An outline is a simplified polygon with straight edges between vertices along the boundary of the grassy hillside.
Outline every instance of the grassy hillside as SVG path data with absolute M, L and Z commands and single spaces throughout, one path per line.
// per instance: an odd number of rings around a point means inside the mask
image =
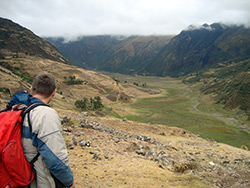
M 184 80 L 185 83 L 194 84 L 200 83 L 201 87 L 200 90 L 205 94 L 214 94 L 213 99 L 218 103 L 224 104 L 224 108 L 232 110 L 237 108 L 245 112 L 250 120 L 250 72 L 249 74 L 250 68 L 250 59 L 243 61 L 224 64 L 220 64 L 217 69 L 213 69 L 207 72 L 192 74 L 186 77 Z
M 111 103 L 117 102 L 126 103 L 134 101 L 137 95 L 150 95 L 142 91 L 138 90 L 134 87 L 126 88 L 119 84 L 113 79 L 107 76 L 94 72 L 85 70 L 77 67 L 46 59 L 37 57 L 29 56 L 20 53 L 20 57 L 16 58 L 0 60 L 0 80 L 1 84 L 0 89 L 0 94 L 1 102 L 9 100 L 11 95 L 19 88 L 24 88 L 29 89 L 33 78 L 36 74 L 42 71 L 50 72 L 55 78 L 57 83 L 57 94 L 54 105 L 54 107 L 71 110 L 77 110 L 75 106 L 76 100 L 83 100 L 84 97 L 89 99 L 98 96 L 100 96 L 104 105 L 108 105 Z M 68 84 L 67 80 L 72 77 L 81 82 L 77 82 L 73 84 Z M 104 109 L 100 114 L 110 112 Z
M 24 53 L 25 55 L 34 56 L 40 57 L 56 61 L 64 63 L 69 64 L 68 60 L 62 56 L 56 48 L 46 41 L 35 35 L 34 33 L 27 29 L 15 23 L 10 20 L 2 18 L 0 18 L 0 57 L 1 59 L 14 57 L 18 57 L 22 54 L 19 53 Z

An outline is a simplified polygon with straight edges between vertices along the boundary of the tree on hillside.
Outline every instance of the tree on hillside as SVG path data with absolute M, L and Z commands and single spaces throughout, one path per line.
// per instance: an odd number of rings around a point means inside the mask
M 80 109 L 83 110 L 101 110 L 103 106 L 101 99 L 101 97 L 100 96 L 96 96 L 95 98 L 94 96 L 94 100 L 91 96 L 90 99 L 87 99 L 85 96 L 83 100 L 78 100 L 75 102 L 75 106 Z
M 68 77 L 64 77 L 65 81 L 63 82 L 66 83 L 68 85 L 79 85 L 83 83 L 83 81 L 78 79 L 77 80 L 75 76 L 69 76 L 69 79 Z

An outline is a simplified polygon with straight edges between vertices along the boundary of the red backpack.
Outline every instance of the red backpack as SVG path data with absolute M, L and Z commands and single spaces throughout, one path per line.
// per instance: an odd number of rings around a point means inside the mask
M 33 164 L 37 159 L 39 157 L 39 153 L 34 157 L 30 163 L 26 160 L 21 143 L 21 128 L 24 116 L 31 110 L 37 106 L 44 104 L 35 103 L 24 110 L 10 111 L 1 112 L 0 115 L 0 174 L 0 188 L 13 187 L 21 187 L 26 186 L 30 184 L 34 178 Z M 31 125 L 28 120 L 31 131 Z

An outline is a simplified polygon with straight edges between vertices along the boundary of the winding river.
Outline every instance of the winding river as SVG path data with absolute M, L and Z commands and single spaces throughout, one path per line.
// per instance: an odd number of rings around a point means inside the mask
M 217 118 L 225 120 L 231 120 L 231 122 L 235 125 L 236 125 L 237 128 L 250 133 L 250 129 L 246 128 L 243 124 L 237 123 L 237 120 L 234 118 L 229 118 L 223 117 L 220 113 L 216 112 L 212 112 L 211 114 L 215 114 Z M 195 103 L 193 107 L 193 111 L 192 112 L 200 113 L 197 109 L 198 105 L 200 104 L 198 100 L 194 97 L 191 98 L 189 92 L 191 93 L 192 91 L 192 89 L 188 87 L 187 88 L 188 92 L 184 92 L 183 94 L 187 97 L 185 98 L 190 98 Z

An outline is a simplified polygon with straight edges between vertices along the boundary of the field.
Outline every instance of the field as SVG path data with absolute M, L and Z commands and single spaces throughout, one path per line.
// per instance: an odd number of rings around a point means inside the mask
M 112 113 L 112 115 L 120 118 L 126 118 L 134 121 L 152 124 L 159 124 L 183 128 L 191 132 L 199 135 L 203 138 L 211 139 L 237 147 L 244 145 L 250 148 L 250 131 L 249 121 L 245 120 L 241 113 L 236 111 L 225 111 L 222 104 L 215 104 L 211 96 L 201 94 L 199 90 L 199 85 L 193 86 L 192 87 L 184 84 L 179 79 L 167 78 L 135 76 L 131 76 L 116 74 L 112 74 L 108 74 L 115 79 L 120 81 L 120 83 L 135 84 L 139 87 L 154 88 L 160 89 L 162 93 L 148 97 L 143 97 L 137 98 L 136 102 L 131 104 L 124 104 L 118 103 L 112 106 L 113 110 L 117 113 Z

